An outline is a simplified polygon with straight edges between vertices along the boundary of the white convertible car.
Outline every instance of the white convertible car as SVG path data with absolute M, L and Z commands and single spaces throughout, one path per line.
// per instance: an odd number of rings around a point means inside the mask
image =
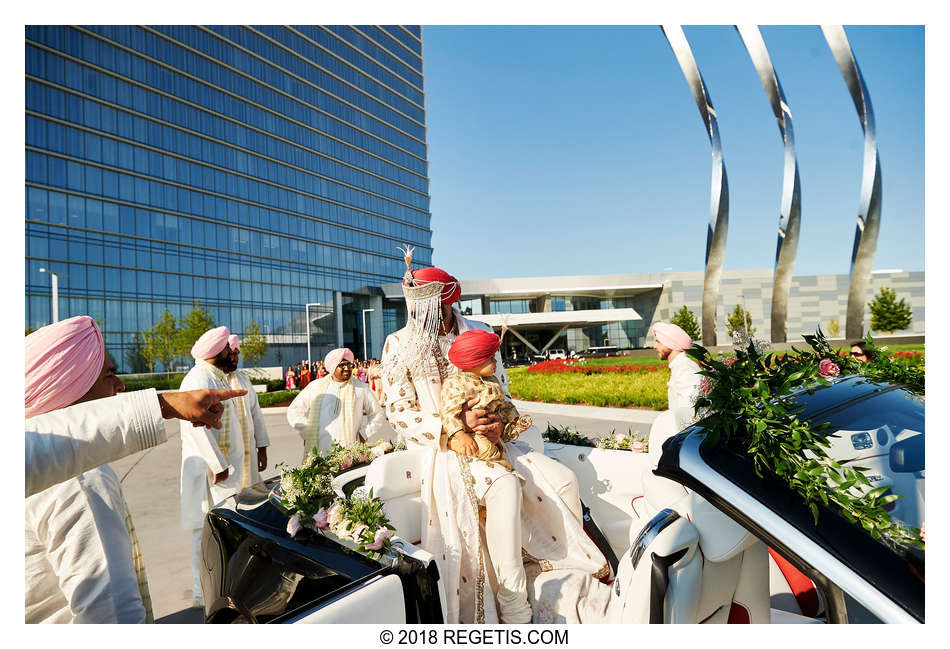
M 611 599 L 603 623 L 769 623 L 924 622 L 924 553 L 880 542 L 830 509 L 821 509 L 817 526 L 804 503 L 777 480 L 758 478 L 745 458 L 705 444 L 701 421 L 666 442 L 658 468 L 651 472 L 647 454 L 547 443 L 543 451 L 576 471 L 587 513 L 587 528 L 612 563 Z M 271 494 L 276 479 L 251 488 L 216 506 L 206 519 L 203 542 L 205 610 L 207 622 L 226 623 L 442 623 L 444 592 L 433 557 L 417 545 L 420 538 L 419 453 L 411 449 L 387 455 L 335 478 L 341 494 L 364 484 L 380 497 L 397 531 L 391 551 L 370 558 L 355 550 L 353 543 L 330 534 L 307 533 L 291 539 L 286 531 L 288 517 Z M 816 422 L 831 421 L 832 455 L 838 460 L 870 467 L 870 481 L 900 495 L 890 514 L 917 528 L 924 514 L 924 401 L 900 386 L 875 384 L 850 376 L 827 388 L 799 395 L 804 417 Z

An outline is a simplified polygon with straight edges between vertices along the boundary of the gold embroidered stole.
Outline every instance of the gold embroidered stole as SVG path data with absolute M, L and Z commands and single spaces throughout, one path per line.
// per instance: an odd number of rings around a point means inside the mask
M 133 563 L 137 579 L 137 585 L 146 615 L 145 623 L 154 623 L 152 606 L 145 568 L 140 546 L 131 516 L 126 505 L 126 510 L 125 525 L 131 541 Z
M 331 386 L 337 382 L 329 375 L 318 380 L 318 386 L 311 405 L 304 439 L 305 449 L 305 455 L 318 445 L 320 430 L 331 423 L 321 421 L 321 416 L 324 399 Z M 356 392 L 352 377 L 344 386 L 341 392 L 341 404 L 342 428 L 344 439 L 343 447 L 356 441 L 356 435 L 353 418 L 353 412 Z
M 249 486 L 250 472 L 249 438 L 246 411 L 244 396 L 239 399 L 232 399 L 222 403 L 225 408 L 236 408 L 244 446 L 244 456 L 242 482 L 242 488 Z M 243 389 L 236 371 L 228 374 L 206 361 L 198 359 L 195 365 L 202 365 L 212 376 L 215 383 L 214 389 L 225 390 L 234 389 L 238 390 Z M 231 416 L 222 416 L 221 421 L 222 425 L 218 435 L 218 445 L 226 460 L 230 457 L 231 445 Z
M 243 465 L 244 469 L 242 477 L 242 489 L 247 488 L 250 484 L 250 434 L 248 422 L 248 407 L 245 400 L 249 398 L 250 392 L 249 394 L 238 398 L 240 404 L 236 403 L 239 422 L 242 432 L 242 436 L 244 444 L 244 460 Z M 231 389 L 236 390 L 244 389 L 238 376 L 238 370 L 227 375 L 228 381 Z

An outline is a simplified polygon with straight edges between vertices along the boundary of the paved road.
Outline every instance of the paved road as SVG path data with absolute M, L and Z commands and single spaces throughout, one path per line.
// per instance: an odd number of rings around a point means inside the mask
M 190 533 L 182 529 L 180 523 L 179 486 L 181 447 L 178 422 L 167 422 L 168 442 L 162 445 L 111 464 L 122 480 L 124 493 L 134 520 L 146 567 L 156 621 L 160 623 L 203 623 L 203 611 L 191 608 L 191 582 Z M 630 430 L 648 432 L 650 424 L 640 421 L 614 421 L 604 418 L 604 409 L 597 409 L 597 418 L 550 412 L 542 405 L 519 403 L 520 410 L 532 415 L 542 431 L 546 426 L 569 426 L 590 436 Z M 264 409 L 264 416 L 271 442 L 265 479 L 277 475 L 276 465 L 281 462 L 297 464 L 302 451 L 302 441 L 286 422 L 285 408 Z M 650 414 L 629 413 L 627 418 L 647 420 Z M 564 412 L 583 412 L 579 409 L 568 409 Z

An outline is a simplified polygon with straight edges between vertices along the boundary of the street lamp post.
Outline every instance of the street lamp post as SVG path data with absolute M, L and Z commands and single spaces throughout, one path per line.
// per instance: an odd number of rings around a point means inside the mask
M 370 308 L 362 309 L 361 318 L 362 316 L 363 344 L 364 350 L 363 361 L 367 360 L 367 339 L 366 335 L 365 314 L 368 312 L 372 312 L 376 309 Z
M 55 323 L 59 321 L 58 294 L 58 280 L 59 276 L 68 276 L 64 273 L 57 273 L 45 268 L 40 268 L 38 272 L 50 274 L 51 278 L 52 291 L 51 295 L 52 303 L 52 322 Z

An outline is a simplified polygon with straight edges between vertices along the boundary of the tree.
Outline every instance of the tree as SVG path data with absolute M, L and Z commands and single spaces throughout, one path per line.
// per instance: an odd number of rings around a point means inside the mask
M 691 340 L 697 340 L 701 339 L 701 331 L 696 317 L 691 310 L 688 309 L 686 305 L 683 305 L 680 310 L 676 312 L 671 320 L 672 323 L 680 327 L 690 336 Z
M 738 303 L 732 313 L 728 316 L 727 323 L 727 331 L 730 337 L 734 336 L 735 332 L 747 333 L 751 337 L 756 330 L 751 324 L 751 317 L 750 313 L 744 310 Z
M 36 331 L 37 329 L 31 326 L 27 326 L 25 330 L 25 336 L 27 336 Z
M 871 315 L 871 329 L 875 331 L 890 334 L 896 331 L 909 328 L 912 322 L 912 310 L 903 297 L 898 302 L 895 290 L 886 287 L 882 287 L 879 294 L 868 304 Z
M 199 303 L 196 299 L 193 309 L 182 318 L 178 332 L 176 357 L 184 356 L 190 353 L 191 348 L 200 336 L 209 330 L 217 326 L 211 314 L 208 310 L 201 308 Z
M 828 324 L 828 333 L 831 338 L 835 338 L 839 336 L 840 330 L 840 324 L 837 318 L 831 318 Z
M 126 360 L 132 373 L 143 373 L 150 370 L 153 366 L 149 361 L 145 353 L 145 347 L 142 337 L 137 333 L 133 334 L 131 347 L 126 352 Z
M 156 361 L 166 366 L 166 373 L 171 372 L 171 362 L 182 355 L 179 351 L 179 339 L 180 333 L 173 315 L 166 309 L 159 321 L 155 323 L 151 329 L 141 332 L 142 342 L 141 352 L 150 371 L 155 371 Z
M 265 337 L 261 334 L 259 325 L 253 320 L 251 324 L 246 328 L 240 346 L 241 355 L 244 357 L 246 366 L 254 365 L 258 361 L 267 353 L 268 347 Z

